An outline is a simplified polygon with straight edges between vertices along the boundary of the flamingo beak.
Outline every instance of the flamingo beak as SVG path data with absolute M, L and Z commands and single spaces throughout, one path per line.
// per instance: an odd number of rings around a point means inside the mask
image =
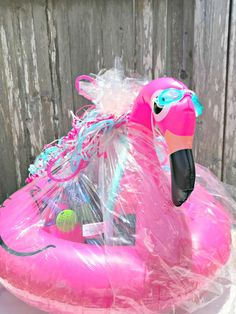
M 172 193 L 172 200 L 175 206 L 181 206 L 188 198 L 192 192 L 194 188 L 195 180 L 195 167 L 193 155 L 191 149 L 184 149 L 174 153 L 170 155 L 171 173 L 172 185 L 171 183 Z
M 194 188 L 195 180 L 195 167 L 194 160 L 192 152 L 192 148 L 193 136 L 178 136 L 174 134 L 169 131 L 166 131 L 165 138 L 169 148 L 170 158 L 171 174 L 171 178 L 172 200 L 175 206 L 180 206 L 187 200 Z

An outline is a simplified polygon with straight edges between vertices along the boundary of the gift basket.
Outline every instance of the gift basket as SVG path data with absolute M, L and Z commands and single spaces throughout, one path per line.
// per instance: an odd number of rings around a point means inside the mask
M 79 93 L 91 101 L 91 105 L 73 114 L 72 129 L 67 135 L 47 145 L 29 168 L 30 173 L 26 185 L 5 201 L 0 210 L 0 283 L 19 298 L 30 304 L 50 313 L 92 313 L 120 313 L 124 314 L 175 313 L 176 308 L 182 308 L 187 313 L 192 313 L 206 303 L 218 297 L 224 287 L 233 285 L 232 270 L 229 266 L 229 260 L 232 249 L 231 233 L 233 222 L 232 210 L 234 203 L 224 189 L 223 185 L 210 171 L 194 162 L 192 149 L 196 120 L 202 113 L 203 108 L 196 94 L 179 81 L 169 77 L 159 78 L 149 82 L 133 77 L 126 77 L 121 68 L 117 67 L 92 76 L 82 75 L 76 79 L 76 88 Z

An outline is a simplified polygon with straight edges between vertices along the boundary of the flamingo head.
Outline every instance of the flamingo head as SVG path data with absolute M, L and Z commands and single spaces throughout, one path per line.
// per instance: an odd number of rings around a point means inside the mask
M 194 135 L 196 122 L 196 116 L 201 114 L 203 108 L 194 92 L 190 91 L 183 83 L 175 79 L 166 77 L 157 79 L 152 81 L 143 88 L 136 100 L 134 106 L 134 116 L 140 117 L 141 122 L 151 129 L 153 124 L 156 124 L 166 141 L 170 157 L 172 184 L 172 197 L 173 203 L 177 206 L 181 206 L 188 198 L 194 188 L 195 180 L 195 167 L 192 149 Z M 153 119 L 155 123 L 150 123 Z M 152 119 L 149 118 L 151 114 Z

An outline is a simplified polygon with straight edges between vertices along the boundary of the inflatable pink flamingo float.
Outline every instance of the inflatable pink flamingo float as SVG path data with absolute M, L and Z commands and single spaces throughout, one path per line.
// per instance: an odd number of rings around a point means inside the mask
M 187 299 L 213 278 L 214 274 L 227 262 L 230 254 L 230 217 L 223 205 L 204 185 L 206 170 L 198 165 L 197 170 L 198 179 L 195 184 L 195 167 L 192 152 L 192 147 L 196 121 L 196 114 L 201 108 L 196 95 L 182 83 L 172 78 L 162 78 L 151 81 L 141 89 L 128 113 L 117 116 L 101 113 L 95 108 L 90 110 L 80 119 L 74 115 L 73 130 L 55 145 L 47 146 L 34 166 L 37 171 L 31 171 L 30 183 L 6 200 L 0 211 L 0 281 L 7 289 L 26 302 L 52 313 L 119 313 L 158 313 Z M 156 124 L 164 137 L 163 152 L 164 162 L 158 157 L 154 143 Z M 87 96 L 81 89 L 80 82 L 85 79 L 96 85 L 96 80 L 83 75 L 77 79 L 76 86 L 79 92 Z M 216 187 L 221 185 L 210 174 L 208 178 Z M 162 170 L 169 165 L 168 154 L 170 158 L 170 171 Z

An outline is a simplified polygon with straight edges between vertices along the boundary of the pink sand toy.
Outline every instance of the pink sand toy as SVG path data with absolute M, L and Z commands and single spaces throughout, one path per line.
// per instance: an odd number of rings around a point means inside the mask
M 73 130 L 54 145 L 47 146 L 31 168 L 30 183 L 7 199 L 0 210 L 0 283 L 22 300 L 43 310 L 52 313 L 126 313 L 159 313 L 192 297 L 200 288 L 213 279 L 213 275 L 227 262 L 230 254 L 231 239 L 230 234 L 231 219 L 222 202 L 214 196 L 214 189 L 222 190 L 219 182 L 205 169 L 198 165 L 196 169 L 197 179 L 195 184 L 195 167 L 191 149 L 195 130 L 196 116 L 201 113 L 202 108 L 196 95 L 182 83 L 172 78 L 162 78 L 154 80 L 142 87 L 138 86 L 139 94 L 120 115 L 109 111 L 121 93 L 115 87 L 109 101 L 110 106 L 105 113 L 98 110 L 99 104 L 106 102 L 107 92 L 94 99 L 93 92 L 100 83 L 98 78 L 83 76 L 76 79 L 76 90 L 95 103 L 96 107 L 91 108 L 80 118 L 74 115 Z M 157 125 L 163 137 L 156 132 Z

